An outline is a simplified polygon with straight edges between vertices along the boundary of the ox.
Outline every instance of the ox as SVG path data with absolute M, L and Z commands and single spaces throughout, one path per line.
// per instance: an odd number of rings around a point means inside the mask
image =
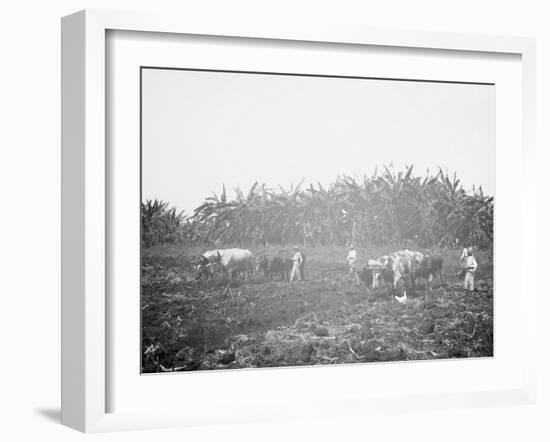
M 429 290 L 432 290 L 431 283 L 435 276 L 439 275 L 439 277 L 441 284 L 445 284 L 444 283 L 442 272 L 443 264 L 443 257 L 438 254 L 427 252 L 421 262 L 419 266 L 414 273 L 414 279 L 422 278 L 427 280 Z
M 263 270 L 266 277 L 273 278 L 273 274 L 280 274 L 282 281 L 288 281 L 293 263 L 290 258 L 280 257 L 278 256 L 271 258 L 264 256 L 257 258 L 256 263 L 256 271 Z
M 373 279 L 373 290 L 383 281 L 388 279 L 382 275 L 384 271 L 393 274 L 392 288 L 395 290 L 401 281 L 406 285 L 408 280 L 410 286 L 414 288 L 415 277 L 414 275 L 419 268 L 424 257 L 422 253 L 405 249 L 380 258 L 378 261 L 382 263 L 383 267 L 379 270 L 374 270 Z
M 234 248 L 232 249 L 224 249 L 211 252 L 206 252 L 202 256 L 209 260 L 209 264 L 213 270 L 215 268 L 221 268 L 223 272 L 228 274 L 229 281 L 232 281 L 234 272 L 244 272 L 245 277 L 245 281 L 248 281 L 248 277 L 255 271 L 255 259 L 253 254 L 249 250 Z

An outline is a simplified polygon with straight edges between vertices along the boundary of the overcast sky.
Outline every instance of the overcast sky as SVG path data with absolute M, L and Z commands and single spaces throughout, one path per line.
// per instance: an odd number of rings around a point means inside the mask
M 424 175 L 427 168 L 434 172 L 440 166 L 456 173 L 467 189 L 481 184 L 487 194 L 494 194 L 494 87 L 486 85 L 451 84 L 361 79 L 326 78 L 234 73 L 144 69 L 142 80 L 142 199 L 160 198 L 189 213 L 213 192 L 220 193 L 224 182 L 228 191 L 237 186 L 247 190 L 256 181 L 275 187 L 280 184 L 286 187 L 305 178 L 305 183 L 332 183 L 340 173 L 357 176 L 371 175 L 375 167 L 392 163 L 397 170 L 414 163 L 416 174 Z

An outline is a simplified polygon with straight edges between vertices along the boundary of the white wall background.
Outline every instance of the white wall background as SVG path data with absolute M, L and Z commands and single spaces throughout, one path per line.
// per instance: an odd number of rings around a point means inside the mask
M 131 10 L 166 10 L 172 13 L 210 15 L 220 17 L 244 14 L 251 19 L 266 15 L 274 22 L 328 22 L 361 24 L 373 27 L 416 29 L 533 36 L 538 38 L 538 169 L 540 202 L 547 201 L 549 187 L 547 178 L 550 110 L 550 15 L 545 1 L 526 0 L 509 2 L 470 0 L 448 2 L 432 0 L 359 1 L 324 1 L 288 0 L 266 1 L 228 0 L 193 2 L 186 0 L 158 0 L 154 2 L 139 0 L 54 0 L 49 2 L 33 0 L 3 2 L 0 12 L 0 43 L 2 62 L 0 73 L 0 185 L 1 192 L 0 227 L 2 250 L 0 257 L 0 294 L 0 439 L 5 440 L 83 440 L 85 436 L 59 425 L 60 309 L 60 17 L 86 7 Z M 550 307 L 542 276 L 540 280 L 539 331 L 540 400 L 535 406 L 418 413 L 318 422 L 304 422 L 114 434 L 94 436 L 94 440 L 149 440 L 153 439 L 220 440 L 428 440 L 549 440 L 550 388 L 549 325 L 543 322 Z M 540 276 L 546 263 L 543 252 L 548 245 L 548 236 L 542 227 L 548 224 L 548 208 L 541 205 L 539 212 L 539 258 L 533 258 L 533 272 L 537 266 Z

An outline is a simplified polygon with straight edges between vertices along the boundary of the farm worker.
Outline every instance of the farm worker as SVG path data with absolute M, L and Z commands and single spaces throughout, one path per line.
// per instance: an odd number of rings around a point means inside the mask
M 463 248 L 461 256 L 459 260 L 461 268 L 461 270 L 454 276 L 458 277 L 458 279 L 464 278 L 466 271 L 464 267 L 464 261 L 468 254 L 468 248 Z
M 474 278 L 478 265 L 476 260 L 473 254 L 473 247 L 468 247 L 466 251 L 466 255 L 463 259 L 462 266 L 465 272 L 464 279 L 464 289 L 471 291 L 474 291 Z
M 303 262 L 303 258 L 298 246 L 294 246 L 294 255 L 292 258 L 293 264 L 290 277 L 290 281 L 292 281 L 296 278 L 296 279 L 301 280 L 302 278 L 302 273 L 301 269 Z
M 357 253 L 353 245 L 351 245 L 349 249 L 348 256 L 347 254 L 346 260 L 350 273 L 353 273 L 355 265 L 357 258 Z

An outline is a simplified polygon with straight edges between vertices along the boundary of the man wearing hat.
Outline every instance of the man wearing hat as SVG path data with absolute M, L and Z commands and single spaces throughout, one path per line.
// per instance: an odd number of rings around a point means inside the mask
M 296 277 L 296 279 L 301 280 L 303 279 L 302 270 L 302 266 L 304 262 L 304 260 L 298 246 L 294 246 L 294 252 L 295 252 L 292 258 L 293 264 L 290 277 L 290 281 L 293 281 Z
M 464 278 L 464 289 L 471 291 L 474 291 L 474 281 L 475 273 L 477 269 L 478 265 L 476 260 L 473 254 L 473 247 L 468 247 L 463 254 L 462 263 L 462 267 L 465 273 Z

